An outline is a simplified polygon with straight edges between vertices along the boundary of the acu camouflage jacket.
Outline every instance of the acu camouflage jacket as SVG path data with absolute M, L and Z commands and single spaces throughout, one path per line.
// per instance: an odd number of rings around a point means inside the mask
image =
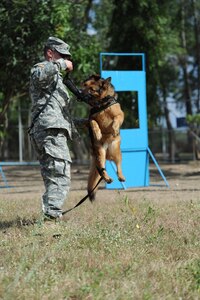
M 37 64 L 31 69 L 30 84 L 30 95 L 32 102 L 32 121 L 34 124 L 33 128 L 31 129 L 31 133 L 37 132 L 43 130 L 51 128 L 59 128 L 67 130 L 69 138 L 73 137 L 72 136 L 72 128 L 74 126 L 68 112 L 69 100 L 69 95 L 65 85 L 63 83 L 63 79 L 60 71 L 66 69 L 66 65 L 65 60 L 61 58 L 53 62 L 45 61 Z M 44 108 L 38 116 L 38 112 L 44 107 Z M 47 101 L 49 104 L 45 105 Z

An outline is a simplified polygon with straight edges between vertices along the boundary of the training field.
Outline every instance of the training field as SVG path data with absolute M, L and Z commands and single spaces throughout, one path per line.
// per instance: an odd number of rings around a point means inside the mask
M 137 188 L 125 190 L 105 190 L 103 182 L 98 192 L 96 202 L 91 204 L 88 200 L 79 207 L 65 215 L 64 220 L 60 223 L 48 225 L 42 222 L 40 212 L 40 198 L 43 191 L 43 184 L 38 167 L 3 167 L 5 174 L 11 188 L 2 188 L 4 184 L 0 181 L 0 289 L 0 299 L 7 300 L 53 299 L 88 300 L 117 300 L 140 299 L 149 300 L 200 299 L 200 162 L 193 162 L 186 164 L 160 165 L 171 188 L 167 188 L 154 165 L 150 166 L 152 183 L 156 183 L 163 186 L 153 186 L 146 188 Z M 86 185 L 88 170 L 87 166 L 73 166 L 72 171 L 72 186 L 69 198 L 65 205 L 66 209 L 75 205 L 86 193 Z

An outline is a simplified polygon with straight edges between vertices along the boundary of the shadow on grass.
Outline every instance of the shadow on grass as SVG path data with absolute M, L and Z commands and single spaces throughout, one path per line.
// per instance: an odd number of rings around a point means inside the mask
M 37 223 L 37 220 L 35 219 L 27 219 L 18 217 L 14 220 L 6 221 L 0 221 L 0 231 L 3 231 L 9 228 L 21 228 L 27 226 L 31 226 Z

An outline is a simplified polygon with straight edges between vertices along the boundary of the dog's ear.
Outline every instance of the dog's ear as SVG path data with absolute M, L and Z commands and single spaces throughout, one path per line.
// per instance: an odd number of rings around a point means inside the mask
M 93 76 L 92 74 L 92 78 L 96 79 L 94 80 L 97 81 L 102 77 L 98 74 L 94 74 Z
M 112 78 L 110 77 L 109 77 L 105 80 L 109 83 L 110 83 Z
M 101 78 L 99 74 L 95 74 L 91 75 L 86 79 L 83 81 L 83 84 L 88 82 L 91 81 L 97 81 Z

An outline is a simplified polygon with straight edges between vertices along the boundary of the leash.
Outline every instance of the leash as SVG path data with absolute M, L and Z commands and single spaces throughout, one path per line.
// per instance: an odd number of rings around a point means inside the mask
M 91 193 L 89 193 L 84 197 L 73 207 L 69 209 L 62 212 L 62 215 L 64 215 L 77 207 L 83 203 L 90 195 L 96 188 L 102 180 L 103 178 L 104 177 L 100 177 L 99 181 L 97 183 L 94 188 L 89 192 Z

